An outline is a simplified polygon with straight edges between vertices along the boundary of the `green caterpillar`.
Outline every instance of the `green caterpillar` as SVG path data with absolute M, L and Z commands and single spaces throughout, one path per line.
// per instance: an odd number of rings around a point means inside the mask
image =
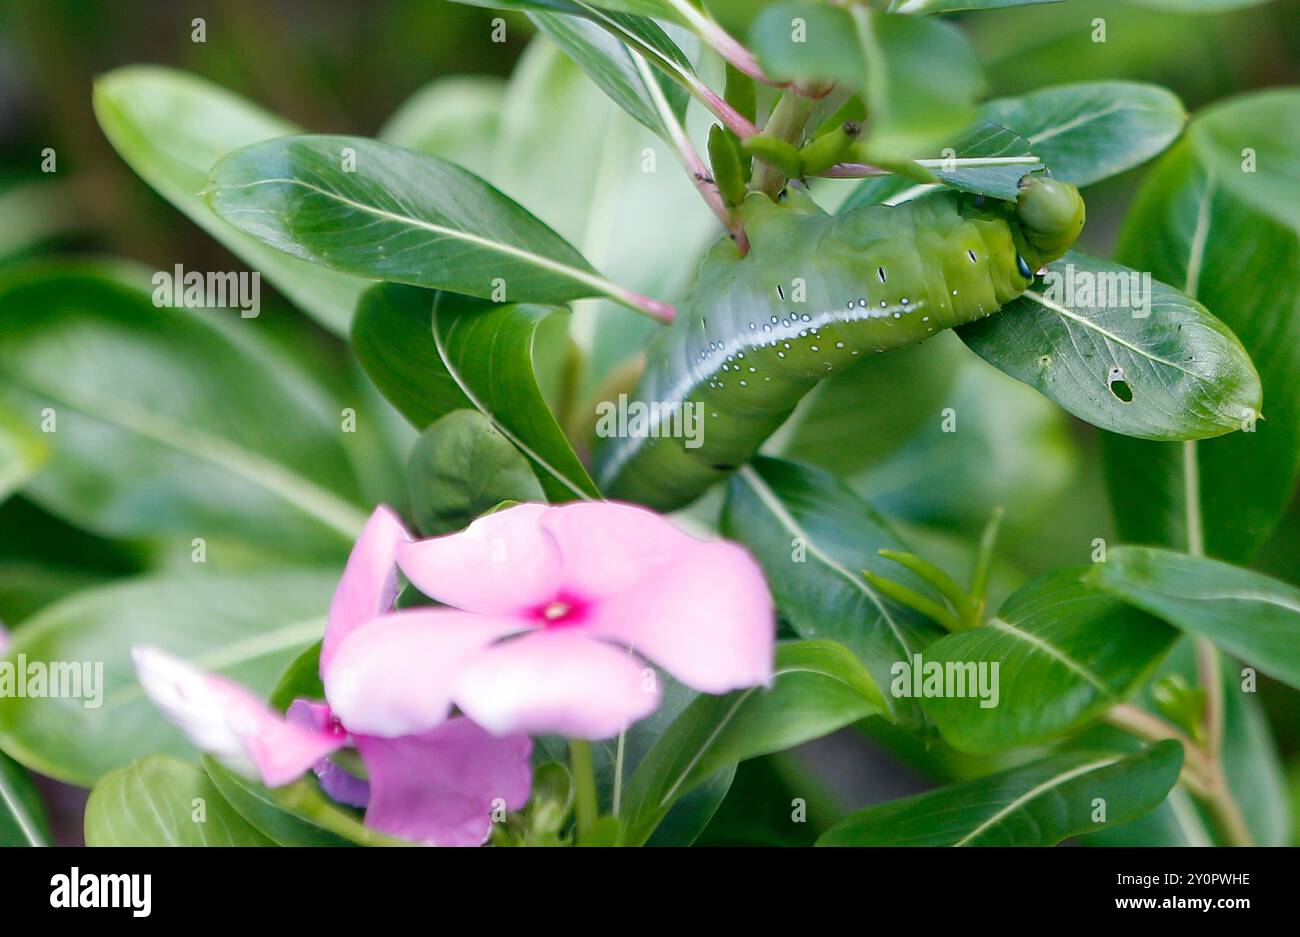
M 1025 176 L 1015 202 L 999 201 L 947 189 L 895 207 L 871 205 L 830 217 L 797 192 L 782 206 L 753 195 L 744 207 L 751 249 L 743 258 L 733 241 L 722 238 L 704 259 L 693 300 L 648 349 L 648 364 L 632 399 L 646 404 L 651 416 L 641 432 L 603 440 L 596 453 L 597 482 L 608 497 L 636 501 L 664 511 L 680 507 L 751 458 L 817 381 L 870 355 L 921 341 L 937 332 L 990 315 L 1025 291 L 1039 268 L 1063 255 L 1084 227 L 1085 207 L 1076 187 L 1041 176 Z M 677 413 L 700 418 L 702 430 L 693 438 L 670 434 L 665 424 L 678 404 L 693 404 Z

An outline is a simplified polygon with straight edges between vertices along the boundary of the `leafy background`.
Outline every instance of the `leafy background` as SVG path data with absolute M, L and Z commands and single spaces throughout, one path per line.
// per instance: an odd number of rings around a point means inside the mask
M 417 456 L 478 441 L 464 459 L 533 481 L 514 449 L 493 444 L 467 411 L 434 422 L 465 390 L 448 381 L 446 406 L 422 416 L 420 395 L 372 385 L 360 366 L 383 342 L 344 341 L 348 316 L 369 283 L 315 268 L 256 245 L 265 309 L 253 326 L 203 313 L 159 317 L 148 301 L 148 274 L 157 269 L 242 270 L 230 249 L 237 235 L 194 201 L 214 157 L 239 144 L 294 131 L 368 135 L 468 165 L 528 207 L 612 280 L 667 300 L 681 299 L 714 223 L 668 155 L 655 175 L 625 170 L 654 139 L 655 113 L 633 120 L 552 46 L 528 43 L 535 28 L 523 15 L 431 2 L 275 4 L 14 0 L 0 11 L 0 623 L 50 657 L 164 638 L 267 693 L 318 628 L 330 581 L 370 503 L 400 504 L 428 532 L 450 529 L 497 500 L 490 491 L 458 490 L 433 503 L 409 498 L 403 476 L 414 444 L 413 476 L 434 480 L 448 467 Z M 862 371 L 826 383 L 771 445 L 847 478 L 846 505 L 865 497 L 917 551 L 960 573 L 993 506 L 1008 508 L 992 583 L 992 604 L 1033 602 L 1017 589 L 1081 589 L 1035 576 L 1089 559 L 1093 540 L 1183 543 L 1174 494 L 1183 446 L 1106 435 L 965 353 L 951 335 Z M 979 56 L 992 100 L 1076 81 L 1128 79 L 1165 84 L 1194 115 L 1226 96 L 1300 80 L 1300 2 L 1220 3 L 1198 16 L 1159 3 L 1104 0 L 994 11 L 957 19 Z M 1009 766 L 1004 756 L 918 743 L 874 719 L 793 749 L 744 762 L 699 842 L 808 842 L 853 810 Z M 0 841 L 79 841 L 85 787 L 139 755 L 188 750 L 147 716 L 127 670 L 109 667 L 109 711 L 65 734 L 66 721 L 0 714 L 0 735 L 35 773 L 0 755 Z M 1270 419 L 1295 425 L 1297 262 L 1294 221 L 1227 191 L 1213 201 L 1216 223 L 1261 232 L 1249 242 L 1221 239 L 1206 268 L 1235 275 L 1206 277 L 1197 296 L 1253 347 L 1275 347 L 1277 356 L 1258 358 Z M 1210 553 L 1300 585 L 1300 504 L 1293 497 L 1295 438 L 1263 457 L 1235 438 L 1199 443 Z M 1184 288 L 1186 231 L 1154 220 L 1188 210 L 1166 204 L 1218 158 L 1213 110 L 1167 155 L 1089 187 L 1085 253 L 1116 258 Z M 534 334 L 533 378 L 508 391 L 562 403 L 587 397 L 656 327 L 600 298 L 577 301 L 570 329 L 540 308 L 509 307 L 491 328 Z M 1248 824 L 1266 841 L 1289 841 L 1287 800 L 1300 804 L 1300 698 L 1284 683 L 1263 679 L 1258 706 L 1241 704 L 1228 715 Z M 237 785 L 165 759 L 151 759 L 114 778 L 121 790 L 176 789 L 188 797 L 216 783 L 233 803 Z M 817 482 L 764 462 L 729 492 L 733 508 L 763 485 L 790 504 Z M 1173 798 L 1126 833 L 1138 841 L 1195 841 Z M 44 400 L 69 413 L 55 453 L 13 415 Z M 887 392 L 895 404 L 860 414 L 852 432 L 873 445 L 844 447 L 834 401 Z M 368 291 L 366 321 L 399 328 L 407 286 Z M 507 428 L 541 456 L 564 453 L 562 427 L 537 421 Z M 1275 471 L 1273 503 L 1241 502 L 1234 478 Z M 233 812 L 208 830 L 222 842 L 259 842 L 264 837 Z M 231 93 L 142 69 L 94 79 L 130 62 L 178 67 Z M 1175 637 L 1134 610 L 1133 641 L 1162 648 Z M 549 491 L 591 485 L 579 465 L 561 465 L 540 484 Z M 865 559 L 895 534 L 862 524 L 863 542 L 835 546 Z M 491 417 L 496 374 L 466 373 Z M 941 436 L 934 414 L 945 405 L 962 413 L 962 432 Z M 1238 321 L 1223 313 L 1215 291 L 1246 294 Z M 1259 323 L 1251 308 L 1291 308 L 1290 321 Z M 571 341 L 591 364 L 576 376 L 563 367 Z M 1088 43 L 1086 22 L 1106 18 L 1108 42 Z M 807 801 L 810 823 L 788 823 L 791 798 Z M 648 775 L 629 790 L 637 809 L 654 792 Z M 1162 669 L 1191 671 L 1183 641 Z M 336 431 L 341 408 L 357 413 L 357 434 Z M 685 519 L 717 517 L 721 491 Z M 506 17 L 508 42 L 490 42 L 490 19 Z M 207 540 L 207 565 L 190 563 L 193 536 Z M 39 172 L 42 148 L 57 150 L 58 173 Z M 190 42 L 190 19 L 206 18 L 208 42 Z M 815 607 L 796 633 L 818 635 Z M 870 828 L 887 837 L 890 818 L 875 815 Z M 90 840 L 122 834 L 93 827 Z M 1031 741 L 1035 725 L 1011 727 Z

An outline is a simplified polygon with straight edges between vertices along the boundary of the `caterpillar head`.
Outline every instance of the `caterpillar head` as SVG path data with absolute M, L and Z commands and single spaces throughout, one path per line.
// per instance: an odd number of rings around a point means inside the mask
M 1026 245 L 1038 255 L 1035 262 L 1039 267 L 1064 255 L 1083 229 L 1086 213 L 1084 201 L 1075 186 L 1043 176 L 1028 175 L 1020 181 L 1016 208 Z

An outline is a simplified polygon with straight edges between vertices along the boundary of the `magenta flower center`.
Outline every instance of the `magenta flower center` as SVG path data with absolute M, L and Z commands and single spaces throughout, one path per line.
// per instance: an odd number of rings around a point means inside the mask
M 586 616 L 588 604 L 585 600 L 569 595 L 560 595 L 532 611 L 533 616 L 541 621 L 543 628 L 549 629 L 569 627 L 579 624 Z

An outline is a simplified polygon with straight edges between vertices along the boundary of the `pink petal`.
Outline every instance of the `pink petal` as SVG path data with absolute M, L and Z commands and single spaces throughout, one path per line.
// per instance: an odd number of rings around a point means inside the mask
M 629 505 L 605 502 L 570 503 L 549 509 L 540 519 L 541 527 L 555 538 L 563 559 L 562 591 L 585 599 L 598 599 L 631 587 L 700 543 L 655 512 Z
M 368 804 L 369 792 L 367 781 L 354 775 L 330 758 L 326 757 L 315 761 L 313 768 L 322 789 L 334 801 L 356 807 L 364 808 Z M 328 706 L 299 698 L 292 703 L 286 713 L 286 720 L 292 724 L 315 731 L 322 731 L 338 724 Z
M 132 650 L 137 672 L 145 693 L 164 714 L 185 733 L 200 750 L 211 754 L 234 771 L 273 787 L 281 786 L 295 780 L 318 760 L 343 746 L 347 735 L 335 726 L 318 730 L 291 724 L 239 685 L 218 676 L 205 673 L 186 662 L 155 648 L 139 647 Z
M 393 738 L 428 731 L 446 719 L 450 708 L 452 682 L 461 664 L 499 638 L 526 628 L 527 624 L 514 619 L 475 614 L 454 609 L 409 609 L 382 616 L 353 631 L 339 646 L 323 676 L 327 700 L 334 713 L 349 732 Z
M 339 645 L 352 631 L 392 608 L 397 592 L 396 552 L 399 544 L 410 541 L 410 537 L 399 519 L 387 508 L 380 506 L 372 513 L 354 547 L 334 595 L 329 611 L 320 656 L 320 667 L 323 674 Z
M 694 541 L 688 549 L 679 553 L 671 566 L 616 595 L 594 603 L 581 627 L 589 633 L 631 646 L 692 688 L 712 695 L 771 682 L 774 656 L 775 620 L 771 597 L 760 569 L 747 552 L 732 543 Z
M 579 628 L 562 628 L 535 632 L 501 643 L 465 661 L 457 673 L 453 700 L 469 717 L 496 736 L 519 732 L 530 735 L 552 734 L 591 739 L 611 738 L 657 708 L 659 696 L 657 682 L 640 661 L 623 650 L 587 637 Z
M 383 833 L 431 845 L 448 846 L 481 846 L 490 835 L 494 802 L 508 810 L 519 810 L 527 801 L 531 785 L 531 741 L 521 734 L 497 739 L 467 719 L 458 716 L 423 734 L 387 739 L 360 735 L 355 740 L 369 774 L 370 800 L 365 819 L 366 825 Z
M 460 533 L 404 544 L 398 549 L 397 558 L 403 572 L 420 591 L 439 602 L 470 611 L 492 614 L 517 613 L 536 608 L 554 599 L 559 584 L 560 556 L 553 538 L 540 527 L 539 520 L 548 509 L 543 505 L 523 504 L 479 518 Z

